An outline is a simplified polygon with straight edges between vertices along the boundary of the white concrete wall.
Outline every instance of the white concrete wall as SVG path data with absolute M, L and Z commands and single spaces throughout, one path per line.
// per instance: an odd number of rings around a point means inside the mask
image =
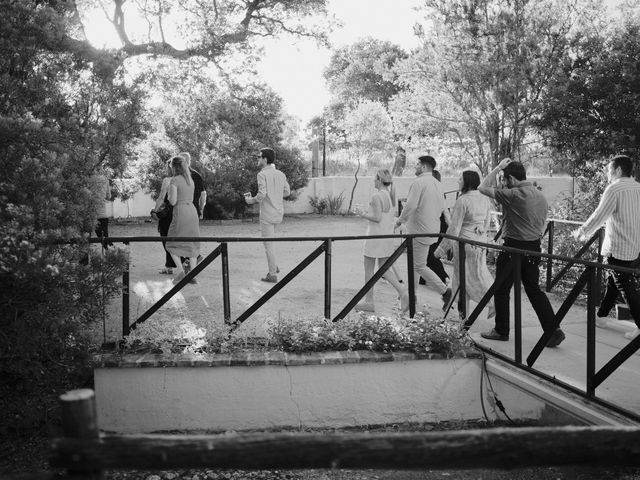
M 471 359 L 423 360 L 330 365 L 280 366 L 117 368 L 95 368 L 95 387 L 100 429 L 120 433 L 138 433 L 167 430 L 236 430 L 307 426 L 324 428 L 377 424 L 478 419 L 483 417 L 479 395 L 480 387 L 480 361 Z M 510 405 L 509 415 L 513 418 L 539 418 L 545 407 L 544 402 L 520 394 Z M 487 406 L 490 417 L 497 418 L 497 413 Z
M 354 177 L 319 177 L 310 179 L 309 185 L 299 193 L 299 198 L 294 202 L 285 202 L 285 213 L 293 214 L 312 213 L 313 210 L 309 203 L 309 199 L 315 196 L 321 198 L 327 195 L 336 196 L 342 192 L 344 196 L 344 210 L 348 207 L 351 191 L 355 182 Z M 541 186 L 543 193 L 551 205 L 562 199 L 566 195 L 570 196 L 572 192 L 573 182 L 571 177 L 533 177 L 529 179 Z M 374 189 L 374 176 L 358 178 L 358 184 L 355 191 L 353 203 L 362 205 L 366 207 Z M 407 196 L 410 185 L 415 177 L 401 177 L 393 179 L 397 198 L 403 198 Z M 458 177 L 447 177 L 442 179 L 444 192 L 453 192 L 458 189 Z M 448 206 L 452 206 L 455 201 L 455 192 L 446 196 Z
M 308 186 L 302 189 L 296 202 L 285 202 L 285 214 L 294 214 L 313 213 L 313 209 L 309 203 L 309 199 L 315 197 L 335 196 L 343 193 L 344 200 L 343 209 L 348 207 L 350 195 L 355 181 L 353 177 L 337 176 L 333 177 L 321 177 L 311 178 Z M 128 202 L 117 200 L 113 202 L 113 214 L 113 218 L 140 217 L 148 216 L 155 203 L 148 194 L 138 190 Z M 572 177 L 532 177 L 531 180 L 537 182 L 542 188 L 542 192 L 552 205 L 566 195 L 571 195 L 573 184 Z M 372 176 L 360 177 L 354 195 L 354 204 L 360 204 L 365 208 L 374 189 Z M 413 177 L 402 177 L 393 179 L 398 199 L 406 197 Z M 445 192 L 457 190 L 457 178 L 448 177 L 443 179 L 443 187 Z M 447 196 L 447 205 L 452 206 L 455 201 L 455 192 Z

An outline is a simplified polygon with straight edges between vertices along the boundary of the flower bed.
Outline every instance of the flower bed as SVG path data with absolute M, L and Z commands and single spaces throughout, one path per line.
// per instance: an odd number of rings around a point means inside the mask
M 297 353 L 336 351 L 366 350 L 383 353 L 394 352 L 409 352 L 424 358 L 435 354 L 447 359 L 462 355 L 471 348 L 471 341 L 465 333 L 461 333 L 457 325 L 445 322 L 441 317 L 433 317 L 426 313 L 419 313 L 412 319 L 405 317 L 390 318 L 363 314 L 353 314 L 336 323 L 323 318 L 281 318 L 270 322 L 267 337 L 255 339 L 233 332 L 229 326 L 208 319 L 173 321 L 151 318 L 131 332 L 124 345 L 124 353 L 148 352 L 159 353 L 226 353 L 270 350 Z
M 302 319 L 279 319 L 271 323 L 266 338 L 246 338 L 215 322 L 195 325 L 187 321 L 147 321 L 132 333 L 119 353 L 98 355 L 94 358 L 95 386 L 100 424 L 105 430 L 123 433 L 184 430 L 195 431 L 218 431 L 281 428 L 333 428 L 391 424 L 473 420 L 483 417 L 479 388 L 482 367 L 479 353 L 472 347 L 471 340 L 455 326 L 423 314 L 413 318 L 387 318 L 355 314 L 337 323 L 320 318 Z M 539 401 L 523 401 L 520 394 L 511 403 L 519 406 L 511 418 L 537 418 L 543 407 Z

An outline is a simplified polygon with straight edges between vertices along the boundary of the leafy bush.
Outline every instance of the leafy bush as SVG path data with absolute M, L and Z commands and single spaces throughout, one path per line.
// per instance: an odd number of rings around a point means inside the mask
M 578 221 L 584 221 L 596 209 L 607 182 L 604 173 L 595 173 L 589 179 L 582 177 L 576 179 L 576 192 L 574 197 L 568 197 L 564 199 L 553 209 L 550 218 Z M 577 253 L 584 244 L 584 242 L 574 239 L 570 233 L 578 227 L 572 224 L 564 224 L 557 222 L 555 225 L 553 254 L 561 256 L 572 257 Z M 559 282 L 556 288 L 567 292 L 574 286 L 577 279 L 584 269 L 582 265 L 576 265 L 569 270 Z M 597 261 L 597 252 L 598 244 L 597 240 L 582 256 L 581 260 Z M 566 262 L 553 261 L 552 270 L 554 277 L 565 266 Z M 543 242 L 545 248 L 546 242 Z
M 330 215 L 337 215 L 341 213 L 344 200 L 344 191 L 336 195 L 327 195 L 323 198 L 316 196 L 309 199 L 310 204 L 316 213 L 322 214 L 326 213 Z
M 269 330 L 269 337 L 256 348 L 300 353 L 326 351 L 367 350 L 380 352 L 407 351 L 423 356 L 433 353 L 451 357 L 472 346 L 469 337 L 459 332 L 457 325 L 449 324 L 438 318 L 431 318 L 426 314 L 417 314 L 414 319 L 370 316 L 363 314 L 352 314 L 337 322 L 318 317 L 306 318 L 282 318 L 273 322 Z M 153 317 L 133 331 L 126 340 L 125 350 L 137 351 L 141 349 L 169 353 L 192 352 L 225 353 L 255 349 L 255 345 L 250 345 L 250 339 L 231 331 L 229 327 L 211 319 L 187 320 L 174 319 L 168 321 L 159 317 Z

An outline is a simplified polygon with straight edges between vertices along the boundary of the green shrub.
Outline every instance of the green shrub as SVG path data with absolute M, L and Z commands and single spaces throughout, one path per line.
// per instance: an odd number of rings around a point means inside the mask
M 447 323 L 439 317 L 432 318 L 425 314 L 417 314 L 413 319 L 380 317 L 354 313 L 337 322 L 318 317 L 292 318 L 281 318 L 272 322 L 266 339 L 256 346 L 248 338 L 231 331 L 230 327 L 210 319 L 189 319 L 152 317 L 133 331 L 125 341 L 125 351 L 150 351 L 168 353 L 194 352 L 221 353 L 258 349 L 278 350 L 298 353 L 328 351 L 363 350 L 382 352 L 405 351 L 424 356 L 433 353 L 451 357 L 470 347 L 471 342 L 468 336 L 459 332 L 457 325 Z
M 342 212 L 342 206 L 344 202 L 344 191 L 337 195 L 327 195 L 321 198 L 316 196 L 309 199 L 309 202 L 315 213 L 322 214 L 337 215 Z
M 324 214 L 328 208 L 328 204 L 327 197 L 323 198 L 316 196 L 309 198 L 310 204 L 314 210 L 314 212 L 320 214 Z

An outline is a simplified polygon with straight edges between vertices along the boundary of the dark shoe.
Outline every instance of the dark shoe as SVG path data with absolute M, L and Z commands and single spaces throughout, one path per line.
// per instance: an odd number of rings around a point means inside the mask
M 481 337 L 486 339 L 493 340 L 502 341 L 506 341 L 510 340 L 508 335 L 503 335 L 499 333 L 494 329 L 491 330 L 486 332 L 481 332 Z
M 555 330 L 555 331 L 552 335 L 548 342 L 547 341 L 546 347 L 550 348 L 554 348 L 558 346 L 564 341 L 566 337 L 563 331 L 559 328 Z
M 419 277 L 419 285 L 426 285 L 426 281 L 421 277 Z
M 261 277 L 261 281 L 269 283 L 277 283 L 278 281 L 278 279 L 276 275 L 274 275 L 267 273 L 266 277 L 262 278 Z
M 190 284 L 199 284 L 198 280 L 195 278 L 194 278 L 190 280 L 189 283 Z
M 447 288 L 447 289 L 442 295 L 443 306 L 441 310 L 446 311 L 451 301 L 452 296 L 452 292 L 451 288 Z

